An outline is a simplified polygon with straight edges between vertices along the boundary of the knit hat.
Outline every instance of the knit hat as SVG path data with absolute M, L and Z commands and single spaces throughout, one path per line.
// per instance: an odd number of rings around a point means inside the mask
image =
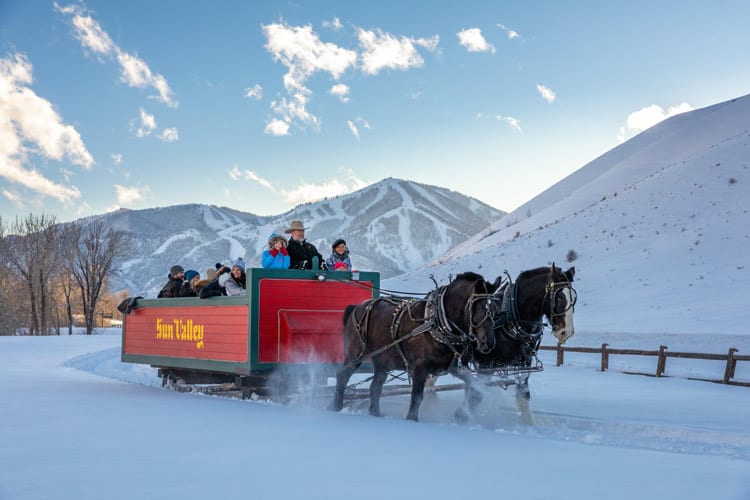
M 303 231 L 309 228 L 305 228 L 302 222 L 298 220 L 294 220 L 296 221 L 292 221 L 289 228 L 285 230 L 286 235 L 287 234 L 291 234 L 290 233 L 297 230 L 301 230 Z
M 174 276 L 181 272 L 184 272 L 184 268 L 182 266 L 178 265 L 175 265 L 171 267 L 170 272 L 171 275 Z
M 333 244 L 332 245 L 332 249 L 334 249 L 341 244 L 347 245 L 344 239 L 338 238 L 340 239 L 335 240 Z
M 186 271 L 184 277 L 185 275 L 185 280 L 190 281 L 196 276 L 199 276 L 199 272 L 196 271 L 191 269 L 191 270 Z
M 276 233 L 272 233 L 269 237 L 268 240 L 268 244 L 269 248 L 273 248 L 274 245 L 277 241 L 281 241 L 284 246 L 286 246 L 287 242 L 286 238 L 283 236 Z
M 233 267 L 237 267 L 241 268 L 242 271 L 245 272 L 245 265 L 244 260 L 240 257 L 233 265 Z

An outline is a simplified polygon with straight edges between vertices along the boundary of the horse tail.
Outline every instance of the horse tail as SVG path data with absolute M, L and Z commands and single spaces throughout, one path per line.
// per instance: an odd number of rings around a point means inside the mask
M 348 305 L 345 309 L 343 316 L 343 323 L 345 326 L 347 322 L 349 317 L 354 310 L 357 306 L 355 305 Z

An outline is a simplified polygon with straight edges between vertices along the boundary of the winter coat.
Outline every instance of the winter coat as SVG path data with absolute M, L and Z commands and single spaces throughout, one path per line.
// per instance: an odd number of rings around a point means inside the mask
M 290 269 L 312 269 L 312 261 L 314 257 L 318 258 L 320 268 L 325 265 L 324 259 L 315 246 L 305 240 L 301 241 L 301 242 L 294 239 L 290 239 L 287 246 L 290 259 Z
M 279 250 L 273 249 L 264 250 L 262 256 L 262 268 L 281 269 L 289 269 L 291 260 L 287 248 L 283 247 Z
M 225 287 L 220 284 L 219 280 L 217 276 L 215 279 L 209 282 L 202 287 L 198 293 L 199 298 L 207 298 L 217 296 L 221 296 L 226 295 Z
M 246 276 L 243 270 L 241 277 L 237 280 L 231 273 L 230 276 L 225 283 L 225 288 L 227 296 L 235 296 L 244 295 L 246 292 Z
M 197 297 L 198 294 L 196 292 L 191 285 L 191 282 L 187 281 L 185 281 L 182 285 L 179 297 Z
M 157 298 L 171 298 L 180 297 L 181 290 L 184 280 L 180 279 L 173 278 L 170 276 L 168 281 L 157 295 Z
M 352 267 L 349 255 L 349 251 L 347 248 L 341 256 L 337 252 L 333 251 L 329 257 L 327 258 L 325 262 L 328 270 L 336 270 L 336 263 L 343 263 L 346 267 L 346 271 L 351 271 Z

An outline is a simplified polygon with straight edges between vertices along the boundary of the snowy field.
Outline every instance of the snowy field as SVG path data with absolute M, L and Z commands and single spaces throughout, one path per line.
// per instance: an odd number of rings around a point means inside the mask
M 120 337 L 116 335 L 0 338 L 0 389 L 3 423 L 0 432 L 0 500 L 67 499 L 203 499 L 222 498 L 312 499 L 501 498 L 547 499 L 750 499 L 750 389 L 671 377 L 658 379 L 597 370 L 598 356 L 569 360 L 564 367 L 554 367 L 554 352 L 544 352 L 545 371 L 531 377 L 533 423 L 526 423 L 515 407 L 513 391 L 494 390 L 486 396 L 481 412 L 471 424 L 462 426 L 453 423 L 452 413 L 460 403 L 460 392 L 442 392 L 428 396 L 423 405 L 420 423 L 406 422 L 407 397 L 387 397 L 383 402 L 384 419 L 367 416 L 366 402 L 357 403 L 338 414 L 323 410 L 324 402 L 286 406 L 260 401 L 230 399 L 163 390 L 153 368 L 120 362 Z M 718 339 L 682 338 L 694 346 L 693 351 L 708 350 Z M 718 353 L 729 347 L 722 338 Z M 704 366 L 707 373 L 723 367 Z M 595 338 L 579 331 L 580 338 Z

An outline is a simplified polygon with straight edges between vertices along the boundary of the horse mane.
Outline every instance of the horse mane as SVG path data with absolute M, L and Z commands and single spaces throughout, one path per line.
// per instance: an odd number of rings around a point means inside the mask
M 550 267 L 540 267 L 528 270 L 521 272 L 518 276 L 516 280 L 517 281 L 524 279 L 530 279 L 539 275 L 549 274 L 550 270 Z
M 484 281 L 484 277 L 474 272 L 469 271 L 467 272 L 461 273 L 456 276 L 456 279 L 459 280 L 476 281 L 480 280 Z

